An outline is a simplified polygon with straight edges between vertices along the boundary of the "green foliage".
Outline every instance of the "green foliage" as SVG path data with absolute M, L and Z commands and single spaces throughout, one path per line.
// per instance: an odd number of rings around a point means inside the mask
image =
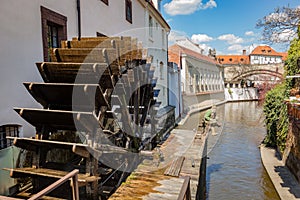
M 285 75 L 294 75 L 298 73 L 299 73 L 298 59 L 300 59 L 300 39 L 297 38 L 292 41 L 288 52 L 288 56 L 286 61 L 285 62 Z M 287 79 L 286 82 L 286 87 L 287 91 L 294 87 L 300 87 L 300 80 L 299 78 L 297 79 Z
M 264 140 L 264 142 L 267 146 L 271 146 L 273 147 L 277 146 L 282 150 L 284 149 L 285 145 L 286 136 L 288 131 L 288 126 L 287 107 L 283 102 L 286 97 L 285 94 L 286 94 L 285 90 L 286 90 L 285 84 L 282 84 L 278 85 L 273 89 L 268 92 L 265 99 L 264 108 L 264 113 L 266 117 L 265 122 L 266 122 L 267 130 L 267 134 Z
M 285 143 L 288 130 L 288 126 L 289 120 L 288 122 L 287 106 L 283 102 L 285 98 L 288 98 L 290 90 L 293 88 L 300 88 L 300 78 L 295 78 L 293 79 L 288 79 L 282 84 L 277 86 L 273 89 L 267 93 L 264 105 L 264 111 L 266 118 L 265 120 L 267 129 L 267 134 L 264 140 L 264 143 L 269 146 L 275 146 L 279 147 L 282 152 L 285 147 Z M 290 48 L 288 52 L 288 56 L 285 62 L 285 75 L 294 75 L 300 72 L 299 68 L 300 50 L 300 41 L 299 37 L 291 42 Z M 298 27 L 298 36 L 300 36 L 300 31 Z

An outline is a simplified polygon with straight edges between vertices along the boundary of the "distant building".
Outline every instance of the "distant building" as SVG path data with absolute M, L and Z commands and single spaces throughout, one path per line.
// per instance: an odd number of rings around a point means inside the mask
M 286 52 L 277 52 L 269 46 L 258 46 L 248 55 L 246 54 L 246 50 L 243 50 L 242 55 L 218 55 L 217 58 L 218 62 L 224 66 L 229 65 L 258 65 L 277 64 L 282 63 L 286 60 L 287 54 Z
M 217 55 L 217 60 L 224 68 L 225 95 L 227 100 L 257 100 L 259 97 L 257 89 L 261 89 L 267 84 L 275 84 L 281 81 L 283 76 L 284 70 L 284 62 L 288 54 L 284 52 L 277 52 L 269 46 L 257 46 L 251 53 L 247 55 L 245 50 L 243 50 L 241 55 Z
M 224 86 L 223 77 L 224 73 L 223 69 L 214 56 L 214 54 L 208 56 L 200 53 L 178 44 L 175 44 L 169 47 L 169 61 L 172 62 L 177 63 L 179 68 L 181 69 L 181 90 L 184 96 L 184 110 L 188 109 L 188 106 L 195 105 L 207 100 L 216 99 L 220 100 L 224 99 Z
M 276 63 L 276 64 L 284 62 L 285 58 L 286 60 L 287 53 L 281 53 L 277 52 L 269 46 L 258 46 L 251 52 L 249 56 L 250 58 L 250 64 L 272 64 Z

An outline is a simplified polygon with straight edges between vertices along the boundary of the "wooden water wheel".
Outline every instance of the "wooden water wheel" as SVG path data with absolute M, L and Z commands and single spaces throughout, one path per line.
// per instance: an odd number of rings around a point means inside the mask
M 12 178 L 32 177 L 32 187 L 17 194 L 21 196 L 28 196 L 39 191 L 52 182 L 63 176 L 68 172 L 74 169 L 80 169 L 79 182 L 81 199 L 105 199 L 120 185 L 122 181 L 139 160 L 138 154 L 140 150 L 153 148 L 157 140 L 155 115 L 160 104 L 156 99 L 158 92 L 155 88 L 157 80 L 154 76 L 154 68 L 143 59 L 142 54 L 143 50 L 136 40 L 130 37 L 99 37 L 95 38 L 75 38 L 71 41 L 62 41 L 62 48 L 51 49 L 51 62 L 36 63 L 37 67 L 44 81 L 43 83 L 27 82 L 23 84 L 36 101 L 42 105 L 43 109 L 31 108 L 14 108 L 17 113 L 36 128 L 36 138 L 12 138 L 15 146 L 33 152 L 32 167 L 10 169 Z M 49 196 L 60 198 L 70 198 L 71 190 L 66 183 L 63 187 L 52 192 Z

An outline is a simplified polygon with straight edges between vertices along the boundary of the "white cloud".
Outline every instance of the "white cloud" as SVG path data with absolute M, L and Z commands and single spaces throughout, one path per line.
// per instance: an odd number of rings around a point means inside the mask
M 255 36 L 255 33 L 252 31 L 246 31 L 245 34 L 247 36 Z
M 213 38 L 205 34 L 193 34 L 191 38 L 192 41 L 196 43 L 208 42 L 213 40 Z
M 178 40 L 187 38 L 187 34 L 185 32 L 175 31 L 171 31 L 168 37 L 168 40 L 170 44 L 174 43 Z
M 166 13 L 173 16 L 176 15 L 188 15 L 193 13 L 200 9 L 205 9 L 217 7 L 217 2 L 216 4 L 215 0 L 210 0 L 204 4 L 203 4 L 202 0 L 173 0 L 170 2 L 165 4 L 164 7 Z
M 214 49 L 206 44 L 199 44 L 199 47 L 204 50 L 204 54 L 208 53 L 209 49 Z
M 224 34 L 226 35 L 222 35 L 217 38 L 220 40 L 225 41 L 229 44 L 236 44 L 243 43 L 244 41 L 243 39 L 239 37 L 234 35 L 235 34 Z
M 170 19 L 166 19 L 166 22 L 169 23 L 173 21 L 173 19 L 171 17 Z
M 242 51 L 243 50 L 243 46 L 239 44 L 235 44 L 230 46 L 227 48 L 229 51 Z
M 277 34 L 273 34 L 271 38 L 271 41 L 278 43 L 285 42 L 285 41 L 289 41 L 294 38 L 296 37 L 296 32 L 294 30 L 288 29 L 286 29 L 281 32 L 282 33 Z
M 230 46 L 226 49 L 232 53 L 230 54 L 238 55 L 242 55 L 244 49 L 245 51 L 246 49 L 246 54 L 250 54 L 253 50 L 253 49 L 259 45 L 255 44 L 249 45 L 244 46 L 239 44 L 235 44 Z

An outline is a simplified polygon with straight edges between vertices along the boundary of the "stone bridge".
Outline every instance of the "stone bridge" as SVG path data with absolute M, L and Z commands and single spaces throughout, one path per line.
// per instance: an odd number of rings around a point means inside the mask
M 283 77 L 284 69 L 283 65 L 285 64 L 281 63 L 280 64 L 276 64 L 256 65 L 228 65 L 224 66 L 224 75 L 225 83 L 238 83 L 242 81 L 243 80 L 250 80 L 254 82 L 272 81 L 276 80 L 277 81 L 281 81 Z

